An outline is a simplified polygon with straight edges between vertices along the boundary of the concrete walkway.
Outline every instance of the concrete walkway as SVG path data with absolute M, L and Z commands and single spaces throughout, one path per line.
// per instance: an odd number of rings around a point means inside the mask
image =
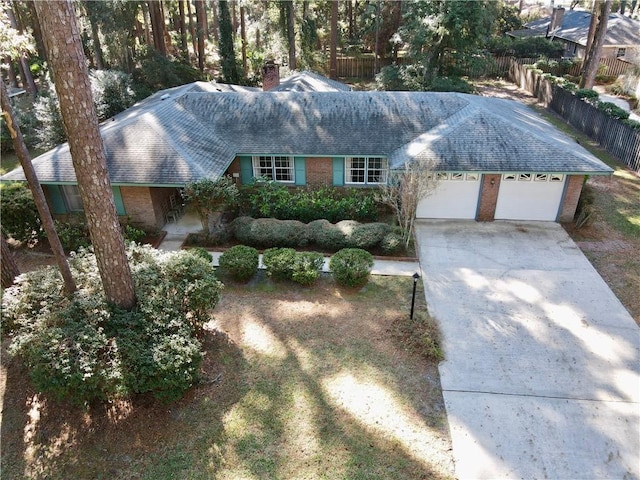
M 442 331 L 446 359 L 440 366 L 441 381 L 451 434 L 458 479 L 548 478 L 557 479 L 640 479 L 640 328 L 559 224 L 542 222 L 520 223 L 503 222 L 481 223 L 462 221 L 421 221 L 416 227 L 427 302 Z
M 171 222 L 165 225 L 164 229 L 167 234 L 158 248 L 167 251 L 179 250 L 188 234 L 200 232 L 202 228 L 200 220 L 193 212 L 188 211 L 176 222 Z M 420 271 L 418 261 L 406 261 L 380 260 L 376 259 L 371 274 L 377 275 L 410 276 Z M 222 252 L 211 251 L 213 266 L 219 266 L 219 258 Z M 326 256 L 323 268 L 323 272 L 329 272 L 328 265 L 329 258 Z M 264 268 L 262 262 L 262 255 L 260 255 L 260 263 L 259 268 Z

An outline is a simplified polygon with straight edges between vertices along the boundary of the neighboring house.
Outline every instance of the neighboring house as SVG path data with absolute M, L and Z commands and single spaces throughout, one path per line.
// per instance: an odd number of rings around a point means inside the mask
M 541 36 L 557 41 L 563 42 L 565 46 L 564 56 L 584 58 L 585 54 L 592 13 L 583 9 L 567 10 L 561 7 L 556 7 L 551 16 L 527 23 L 524 29 L 507 33 L 512 37 Z M 640 22 L 629 17 L 618 13 L 611 13 L 608 19 L 608 25 L 601 56 L 603 58 L 633 58 L 634 53 L 640 53 Z
M 611 169 L 527 107 L 515 101 L 453 93 L 371 92 L 336 91 L 332 82 L 312 74 L 300 74 L 299 83 L 328 91 L 276 91 L 262 92 L 246 88 L 199 82 L 159 92 L 100 126 L 118 213 L 140 226 L 160 228 L 166 221 L 165 212 L 169 197 L 186 184 L 204 177 L 213 178 L 228 174 L 244 185 L 258 176 L 269 177 L 288 186 L 376 187 L 387 180 L 390 170 L 403 168 L 405 163 L 421 159 L 432 161 L 442 181 L 436 191 L 419 204 L 419 218 L 446 218 L 572 221 L 585 175 L 611 175 Z M 63 144 L 32 161 L 54 213 L 62 215 L 82 210 L 68 144 Z M 20 168 L 3 176 L 2 181 L 25 180 Z

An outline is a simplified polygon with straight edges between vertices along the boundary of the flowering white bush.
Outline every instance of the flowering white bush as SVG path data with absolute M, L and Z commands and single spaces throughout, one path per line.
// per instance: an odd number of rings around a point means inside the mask
M 2 324 L 4 330 L 15 332 L 9 352 L 23 358 L 29 368 L 32 381 L 38 390 L 78 402 L 85 402 L 136 393 L 153 392 L 157 397 L 169 400 L 178 399 L 196 380 L 202 354 L 198 335 L 211 310 L 218 302 L 222 285 L 216 278 L 211 263 L 187 251 L 164 253 L 150 247 L 130 244 L 127 251 L 135 283 L 138 302 L 133 311 L 121 311 L 106 301 L 97 269 L 95 257 L 89 250 L 81 250 L 70 258 L 70 265 L 79 290 L 70 297 L 64 297 L 62 280 L 57 270 L 50 267 L 18 276 L 15 286 L 5 290 L 2 301 Z

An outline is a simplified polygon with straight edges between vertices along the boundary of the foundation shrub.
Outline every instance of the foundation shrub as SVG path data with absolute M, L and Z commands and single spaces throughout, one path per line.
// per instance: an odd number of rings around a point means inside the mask
M 293 220 L 280 220 L 273 218 L 261 218 L 255 219 L 248 217 L 240 217 L 234 220 L 232 227 L 236 239 L 242 243 L 258 247 L 302 247 L 307 245 L 308 241 L 307 227 L 304 223 Z
M 380 243 L 380 247 L 382 251 L 386 254 L 392 254 L 397 253 L 403 250 L 404 246 L 404 242 L 401 234 L 394 232 L 388 232 L 382 239 Z
M 388 224 L 376 222 L 376 223 L 359 224 L 354 227 L 351 234 L 348 237 L 348 242 L 349 246 L 354 248 L 369 249 L 379 246 L 387 234 L 391 231 L 392 227 Z
M 235 280 L 240 281 L 248 281 L 257 273 L 259 262 L 259 253 L 255 248 L 243 245 L 237 245 L 229 249 L 222 254 L 219 260 L 219 266 L 223 272 Z
M 310 243 L 314 244 L 323 249 L 331 251 L 336 251 L 347 246 L 347 237 L 343 231 L 337 226 L 331 223 L 327 220 L 317 220 L 308 224 L 308 228 Z
M 257 183 L 249 188 L 249 203 L 243 207 L 247 214 L 254 217 L 271 217 L 283 220 L 296 220 L 306 223 L 320 219 L 328 219 L 331 223 L 346 219 L 354 219 L 362 221 L 368 221 L 377 219 L 377 207 L 374 197 L 368 190 L 354 189 L 345 190 L 328 187 L 316 189 L 303 188 L 291 189 L 271 181 Z
M 367 283 L 374 263 L 373 256 L 368 252 L 361 249 L 346 248 L 339 251 L 331 257 L 329 266 L 333 277 L 337 284 L 348 287 L 358 287 Z

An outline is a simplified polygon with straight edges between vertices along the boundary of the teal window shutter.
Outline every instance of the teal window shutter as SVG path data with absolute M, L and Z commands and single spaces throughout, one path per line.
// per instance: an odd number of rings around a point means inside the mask
M 112 188 L 117 214 L 123 216 L 121 215 L 126 215 L 126 211 L 125 208 L 120 189 L 121 188 L 117 186 Z
M 43 187 L 45 187 L 49 194 L 49 198 L 51 203 L 52 210 L 54 214 L 63 214 L 67 213 L 67 211 L 63 196 L 59 185 L 47 185 Z
M 344 158 L 340 157 L 341 158 L 333 158 L 333 186 L 343 186 L 344 184 L 345 165 Z
M 252 156 L 239 156 L 240 164 L 240 168 L 241 178 L 242 184 L 249 184 L 253 179 L 253 175 Z
M 295 185 L 306 185 L 306 161 L 305 157 L 294 157 L 295 181 Z

